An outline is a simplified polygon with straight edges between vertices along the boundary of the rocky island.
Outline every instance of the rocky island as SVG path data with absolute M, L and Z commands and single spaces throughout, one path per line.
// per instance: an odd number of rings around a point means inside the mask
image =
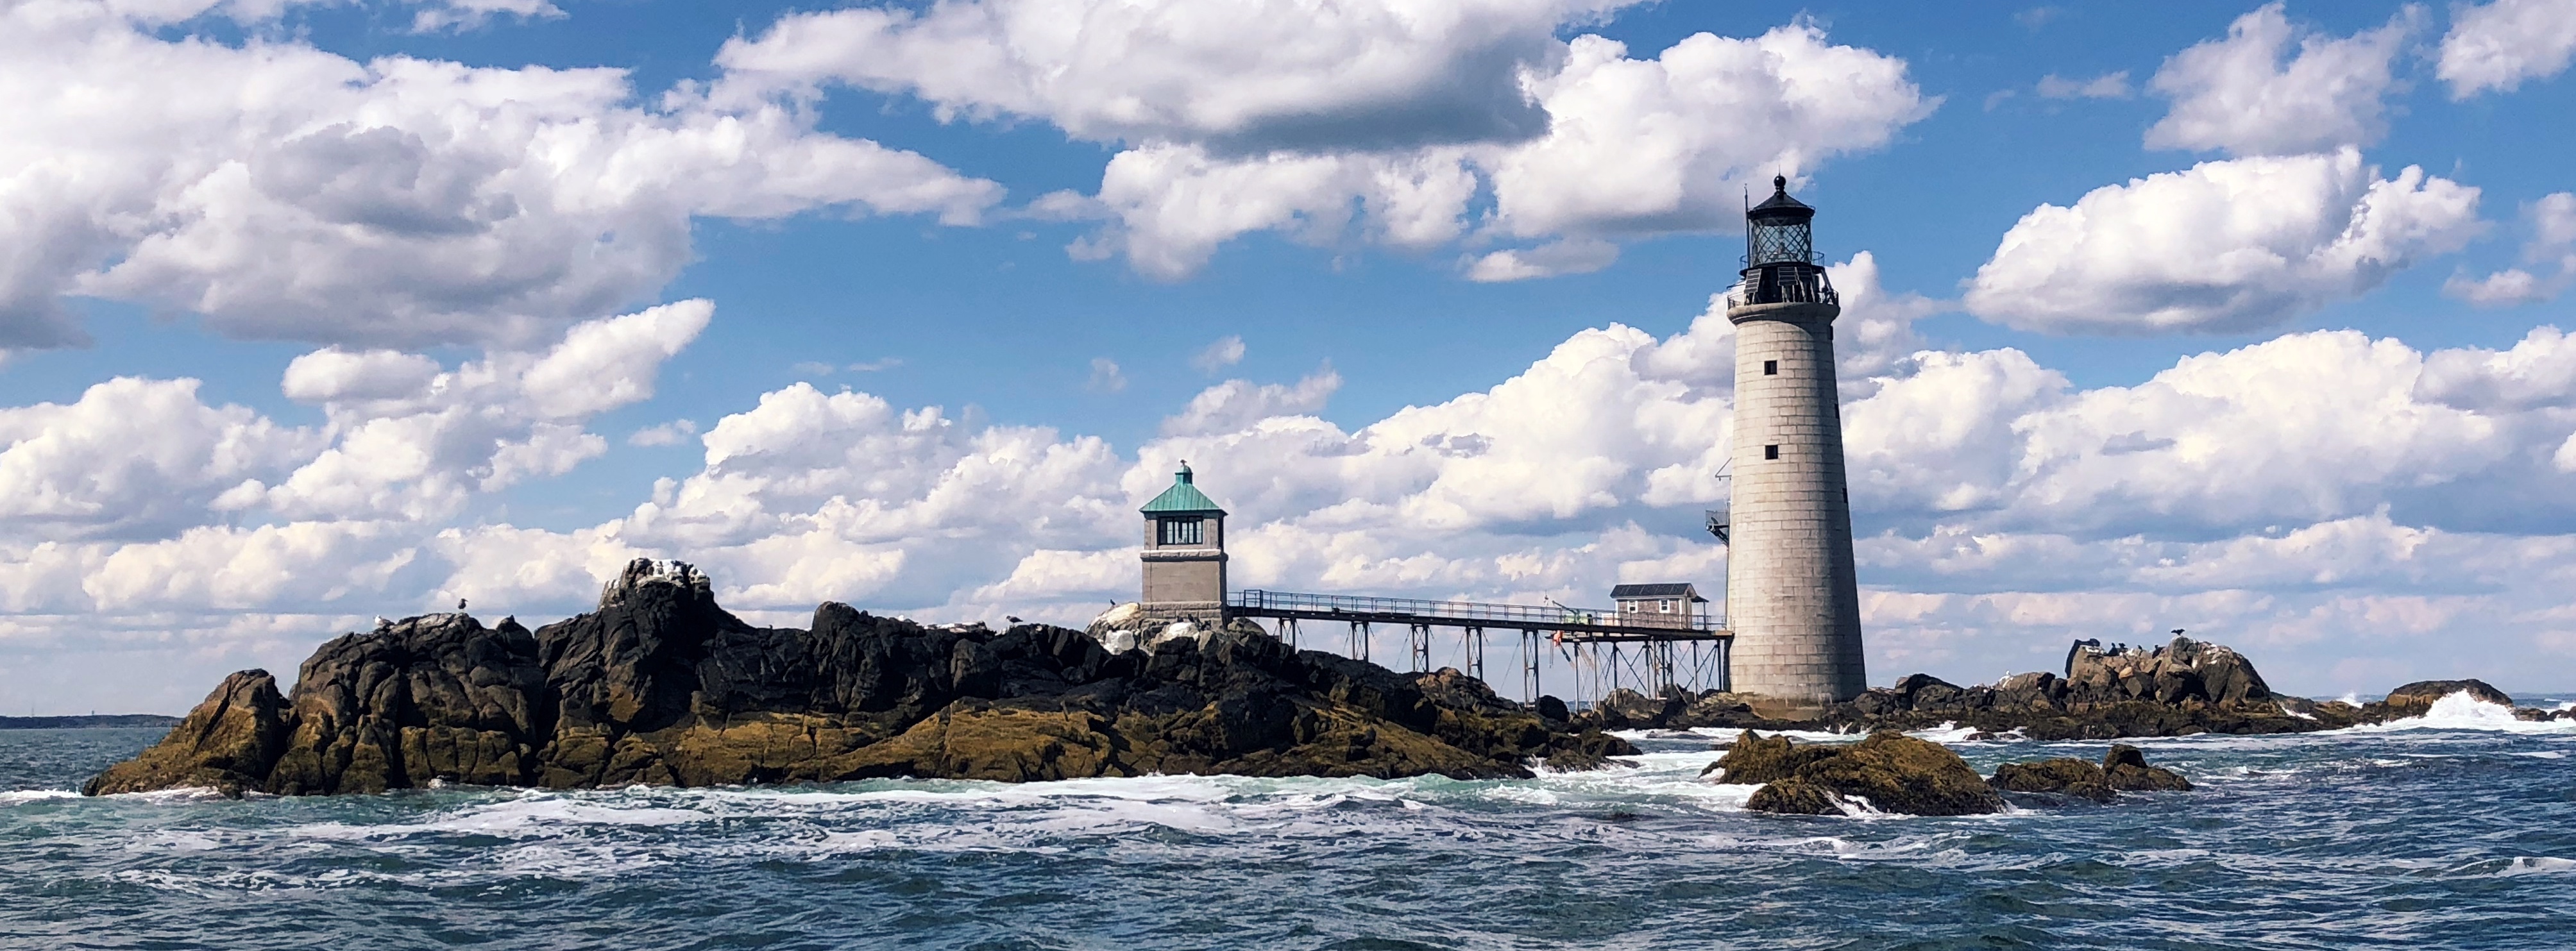
M 1411 676 L 1321 651 L 1296 651 L 1251 624 L 1165 624 L 1114 611 L 1085 631 L 1046 625 L 925 625 L 825 602 L 806 629 L 753 627 L 720 608 L 705 577 L 683 563 L 637 560 L 605 586 L 596 610 L 531 631 L 510 618 L 490 627 L 461 612 L 418 616 L 328 641 L 303 664 L 290 695 L 264 670 L 233 673 L 159 743 L 87 782 L 89 795 L 188 787 L 287 795 L 374 792 L 444 783 L 558 788 L 817 782 L 896 777 L 1025 781 L 1160 773 L 1465 778 L 1529 777 L 1534 769 L 1591 769 L 1638 750 L 1610 730 L 1692 727 L 1740 728 L 1721 781 L 1765 783 L 1754 809 L 1816 814 L 1856 796 L 1883 810 L 1956 815 L 2000 808 L 2000 790 L 2106 800 L 2122 789 L 2188 789 L 2121 746 L 2101 766 L 2077 760 L 2008 765 L 1984 780 L 1947 748 L 1897 732 L 1951 724 L 2045 740 L 2304 731 L 2416 715 L 2455 691 L 2510 705 L 2510 698 L 2475 680 L 2413 683 L 2372 704 L 2318 703 L 2273 694 L 2248 660 L 2226 647 L 2180 639 L 2154 650 L 2077 644 L 2064 676 L 2036 672 L 1964 689 L 1922 674 L 1789 719 L 1752 698 L 1717 692 L 1648 696 L 1622 690 L 1579 714 L 1552 698 L 1522 705 L 1453 670 Z M 1871 733 L 1856 745 L 1795 747 L 1751 729 Z
M 1319 651 L 1296 651 L 1255 629 L 1156 628 L 1150 638 L 1025 623 L 997 633 L 980 625 L 928 626 L 823 603 L 807 629 L 753 627 L 718 607 L 706 578 L 685 564 L 639 560 L 606 585 L 597 610 L 530 631 L 509 618 L 489 628 L 466 614 L 428 614 L 330 640 L 305 661 L 288 696 L 265 671 L 235 672 L 161 742 L 89 781 L 89 795 L 184 787 L 294 795 L 380 791 L 442 783 L 568 788 L 804 782 L 907 776 L 1021 781 L 1160 773 L 1480 778 L 1529 776 L 1532 762 L 1571 769 L 1637 751 L 1625 741 L 1498 698 L 1480 682 L 1453 674 L 1409 676 Z M 1112 652 L 1103 639 L 1136 646 Z

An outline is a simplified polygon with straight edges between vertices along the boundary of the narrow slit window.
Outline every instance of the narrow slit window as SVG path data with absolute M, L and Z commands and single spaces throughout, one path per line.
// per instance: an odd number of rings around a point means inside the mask
M 1775 444 L 1764 446 L 1764 458 L 1767 460 L 1776 460 L 1780 458 L 1780 447 Z
M 1762 371 L 1763 375 L 1777 375 L 1778 369 L 1778 360 L 1764 360 Z

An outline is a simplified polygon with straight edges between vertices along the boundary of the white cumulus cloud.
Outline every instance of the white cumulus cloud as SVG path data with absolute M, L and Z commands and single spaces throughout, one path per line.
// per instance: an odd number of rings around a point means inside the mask
M 2335 300 L 2356 296 L 2423 258 L 2457 250 L 2476 234 L 2479 190 L 2410 167 L 2385 180 L 2352 149 L 2330 154 L 2221 160 L 2094 190 L 2069 207 L 2042 205 L 2017 222 L 1973 279 L 1964 300 L 1969 311 L 1993 323 L 2042 332 L 2130 334 L 2243 331 L 2279 325 Z
M 2455 9 L 2451 28 L 2441 40 L 2436 63 L 2436 76 L 2449 85 L 2452 99 L 2466 99 L 2486 91 L 2512 91 L 2528 80 L 2551 77 L 2565 70 L 2576 55 L 2576 7 L 2561 0 L 2498 0 L 2485 4 Z
M 959 175 L 921 156 L 813 131 L 809 118 L 779 106 L 724 111 L 678 95 L 659 108 L 639 107 L 622 71 L 482 68 L 396 56 L 360 63 L 295 42 L 252 39 L 237 47 L 198 37 L 165 38 L 106 4 L 68 0 L 0 7 L 0 98 L 16 103 L 0 160 L 0 245 L 27 250 L 0 263 L 0 346 L 43 347 L 81 343 L 86 335 L 60 298 L 80 293 L 199 313 L 218 334 L 372 347 L 453 344 L 537 345 L 569 325 L 646 299 L 688 262 L 692 216 L 768 218 L 826 206 L 969 222 L 1001 198 L 998 185 Z
M 1122 255 L 1141 273 L 1172 280 L 1196 272 L 1225 241 L 1265 230 L 1324 247 L 1358 239 L 1416 252 L 1465 238 L 1486 195 L 1485 233 L 1536 247 L 1489 251 L 1468 272 L 1483 281 L 1595 270 L 1608 264 L 1618 238 L 1731 227 L 1739 190 L 1781 171 L 1801 179 L 1832 156 L 1878 148 L 1933 108 L 1896 57 L 1827 42 L 1823 29 L 1803 20 L 1747 39 L 1697 33 L 1646 59 L 1597 34 L 1558 40 L 1555 31 L 1633 4 L 1623 0 L 1338 0 L 1329 3 L 1058 0 L 981 0 L 940 4 L 923 13 L 871 7 L 789 16 L 761 35 L 728 44 L 709 101 L 745 108 L 777 98 L 804 99 L 835 83 L 924 98 L 949 118 L 1037 117 L 1077 137 L 1119 143 L 1095 195 L 1050 194 L 1032 207 L 1043 216 L 1103 219 L 1105 230 L 1071 248 L 1081 258 Z
M 320 437 L 311 431 L 282 426 L 239 405 L 207 406 L 198 398 L 199 381 L 121 377 L 89 387 L 73 404 L 44 403 L 0 410 L 0 521 L 18 538 L 146 537 L 209 519 L 209 509 L 247 480 L 278 477 L 320 446 Z
M 2174 100 L 2171 111 L 2145 134 L 2148 147 L 2224 151 L 2239 155 L 2292 154 L 2374 143 L 2386 134 L 2385 97 L 2398 86 L 2392 64 L 2424 17 L 2421 7 L 2407 6 L 2383 27 L 2340 39 L 2292 25 L 2278 0 L 2235 19 L 2227 37 L 2200 43 L 2170 58 L 2149 83 L 2152 89 Z
M 530 479 L 557 476 L 607 451 L 607 440 L 583 429 L 596 414 L 650 398 L 661 365 L 695 338 L 713 316 L 712 303 L 695 299 L 575 325 L 558 344 L 538 353 L 497 351 L 448 371 L 423 356 L 385 352 L 315 351 L 290 362 L 282 387 L 289 397 L 323 406 L 333 444 L 270 485 L 244 484 L 235 505 L 256 503 L 293 518 L 436 518 L 452 512 L 475 493 L 495 491 Z

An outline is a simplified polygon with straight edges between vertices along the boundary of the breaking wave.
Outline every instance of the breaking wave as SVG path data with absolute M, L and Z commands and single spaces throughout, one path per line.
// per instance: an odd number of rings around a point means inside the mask
M 2576 720 L 2528 721 L 2516 718 L 2512 707 L 2483 700 L 2461 690 L 2435 700 L 2424 715 L 2351 728 L 2348 732 L 2377 733 L 2422 730 L 2470 730 L 2533 734 L 2559 734 L 2576 735 Z

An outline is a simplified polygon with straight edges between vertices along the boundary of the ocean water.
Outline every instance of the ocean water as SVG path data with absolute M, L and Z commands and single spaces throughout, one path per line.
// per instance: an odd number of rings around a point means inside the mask
M 220 799 L 182 792 L 88 799 L 70 793 L 87 774 L 158 739 L 157 730 L 0 731 L 0 945 L 37 948 L 1284 948 L 2576 948 L 2576 723 L 2526 724 L 2460 696 L 2420 721 L 2297 737 L 2195 737 L 2141 742 L 2151 761 L 2182 770 L 2199 790 L 1985 817 L 1778 818 L 1742 811 L 1752 788 L 1701 781 L 1715 733 L 1643 733 L 1635 768 L 1489 782 L 1164 777 L 1027 784 L 883 780 L 815 787 L 555 792 L 454 788 L 360 797 Z M 2106 743 L 1964 742 L 1964 731 L 1931 732 L 1979 766 L 2059 755 L 2099 758 Z

